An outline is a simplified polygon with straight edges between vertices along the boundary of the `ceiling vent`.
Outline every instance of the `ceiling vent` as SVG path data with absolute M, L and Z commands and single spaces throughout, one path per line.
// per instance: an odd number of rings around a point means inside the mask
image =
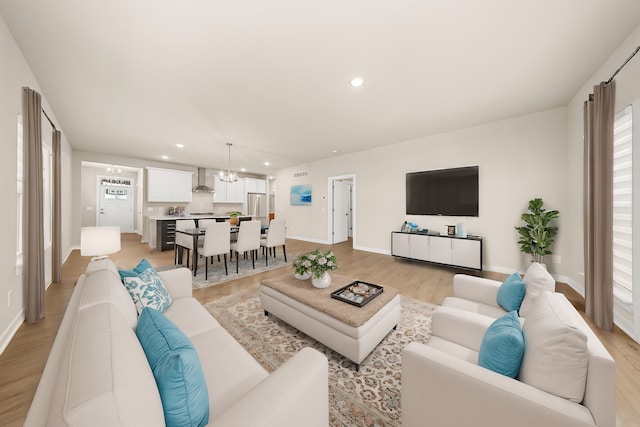
M 302 177 L 309 176 L 309 171 L 298 171 L 293 173 L 293 177 L 296 178 Z
M 206 185 L 206 169 L 204 168 L 198 168 L 198 185 L 194 187 L 193 187 L 192 191 L 195 192 L 203 192 L 212 193 L 215 191 L 214 190 Z

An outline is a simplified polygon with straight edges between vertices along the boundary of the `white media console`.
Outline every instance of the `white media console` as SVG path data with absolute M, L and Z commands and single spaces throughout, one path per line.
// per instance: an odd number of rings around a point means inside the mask
M 468 269 L 482 270 L 483 239 L 478 237 L 469 237 L 465 238 L 445 235 L 434 235 L 411 232 L 391 232 L 391 254 L 396 257 L 429 262 Z

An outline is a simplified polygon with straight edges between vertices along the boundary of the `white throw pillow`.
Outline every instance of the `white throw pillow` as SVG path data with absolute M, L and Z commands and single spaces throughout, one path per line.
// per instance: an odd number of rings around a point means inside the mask
M 572 324 L 566 310 L 572 307 L 567 307 L 568 301 L 561 295 L 548 291 L 543 291 L 534 301 L 524 323 L 523 332 L 525 343 L 525 351 L 518 378 L 523 382 L 539 389 L 574 402 L 581 402 L 584 396 L 589 358 L 586 335 Z
M 535 262 L 530 265 L 524 276 L 523 280 L 526 286 L 524 297 L 519 310 L 519 317 L 527 317 L 529 310 L 534 300 L 542 291 L 547 290 L 555 293 L 555 280 L 549 273 L 544 265 Z

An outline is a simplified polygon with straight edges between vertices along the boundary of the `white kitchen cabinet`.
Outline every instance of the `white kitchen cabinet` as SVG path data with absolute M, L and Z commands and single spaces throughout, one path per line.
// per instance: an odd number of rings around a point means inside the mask
M 192 200 L 192 172 L 173 170 L 155 168 L 147 167 L 147 202 L 171 202 L 190 203 Z
M 460 238 L 449 236 L 438 236 L 414 233 L 392 232 L 392 238 L 391 253 L 393 256 L 471 269 L 482 270 L 482 239 L 476 238 Z
M 245 193 L 266 193 L 266 180 L 253 178 L 245 178 Z
M 215 185 L 214 202 L 221 203 L 245 203 L 246 200 L 246 196 L 244 184 L 244 179 L 240 178 L 236 181 L 230 183 L 222 181 L 219 176 L 215 176 Z

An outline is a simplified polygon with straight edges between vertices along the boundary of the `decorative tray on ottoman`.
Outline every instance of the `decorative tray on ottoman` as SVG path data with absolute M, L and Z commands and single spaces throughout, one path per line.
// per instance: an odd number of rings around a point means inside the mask
M 378 285 L 368 283 L 357 280 L 331 293 L 331 297 L 350 304 L 360 307 L 365 305 L 383 292 L 383 287 Z

